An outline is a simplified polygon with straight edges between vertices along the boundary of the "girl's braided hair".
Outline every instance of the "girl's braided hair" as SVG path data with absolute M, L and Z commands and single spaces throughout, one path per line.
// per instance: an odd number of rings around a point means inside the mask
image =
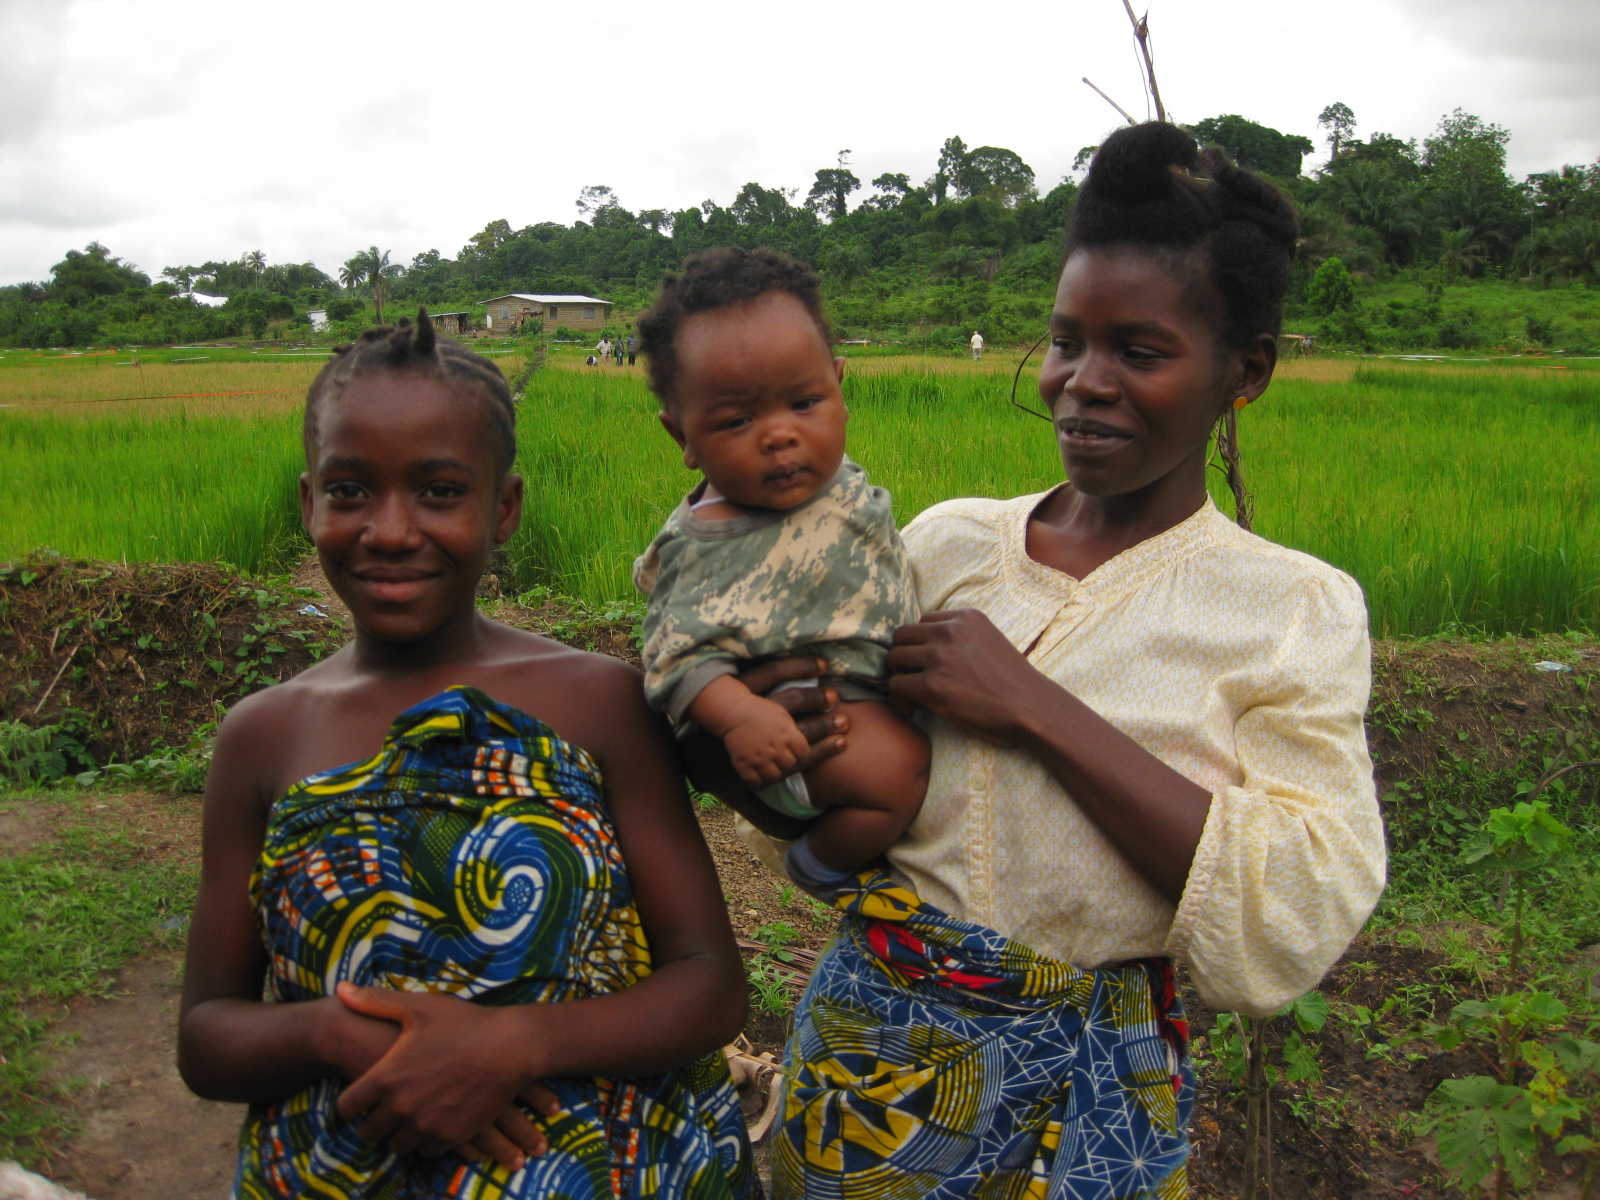
M 1219 335 L 1224 349 L 1241 350 L 1262 334 L 1276 335 L 1281 331 L 1282 309 L 1300 230 L 1293 204 L 1268 180 L 1235 165 L 1220 147 L 1200 148 L 1186 131 L 1165 122 L 1149 122 L 1122 128 L 1110 135 L 1095 154 L 1068 226 L 1064 253 L 1097 247 L 1132 246 L 1180 257 L 1196 256 L 1222 305 Z M 1235 410 L 1229 407 L 1220 422 L 1218 443 L 1240 524 L 1249 529 L 1252 504 L 1240 473 Z
M 648 359 L 650 388 L 664 405 L 672 405 L 678 365 L 675 338 L 683 321 L 695 314 L 747 303 L 773 292 L 784 292 L 799 301 L 814 320 L 825 343 L 831 346 L 831 333 L 823 312 L 819 277 L 811 267 L 774 249 L 724 246 L 686 257 L 679 272 L 665 275 L 652 308 L 637 319 L 640 348 Z
M 322 412 L 356 378 L 385 372 L 425 374 L 483 401 L 489 429 L 494 440 L 498 468 L 503 477 L 515 460 L 515 408 L 508 383 L 496 363 L 449 338 L 439 337 L 425 308 L 419 308 L 416 323 L 402 317 L 396 326 L 383 325 L 365 330 L 354 343 L 336 347 L 308 391 L 303 424 L 303 440 L 308 463 L 313 463 Z

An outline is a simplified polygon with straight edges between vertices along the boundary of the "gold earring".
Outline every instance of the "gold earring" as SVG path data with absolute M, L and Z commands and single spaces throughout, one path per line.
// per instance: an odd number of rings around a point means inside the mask
M 1232 406 L 1235 411 L 1241 410 L 1247 406 L 1250 402 L 1248 398 L 1243 396 L 1239 396 L 1233 402 Z

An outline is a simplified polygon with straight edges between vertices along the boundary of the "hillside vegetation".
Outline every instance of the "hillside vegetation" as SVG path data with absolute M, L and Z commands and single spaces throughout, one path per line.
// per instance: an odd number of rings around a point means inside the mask
M 376 246 L 357 252 L 332 275 L 311 264 L 270 264 L 260 250 L 234 260 L 165 267 L 156 281 L 98 244 L 68 252 L 47 281 L 0 288 L 0 346 L 164 343 L 241 336 L 304 336 L 307 309 L 324 308 L 335 323 L 329 337 L 348 337 L 381 314 L 428 306 L 482 311 L 483 299 L 510 291 L 596 294 L 617 302 L 620 326 L 647 302 L 660 277 L 689 254 L 717 244 L 773 245 L 819 267 L 839 334 L 953 351 L 977 328 L 994 344 L 1031 342 L 1046 316 L 1062 231 L 1077 192 L 1075 176 L 1044 182 L 1013 150 L 946 140 L 926 181 L 886 172 L 866 182 L 842 151 L 836 164 L 816 170 L 810 191 L 749 181 L 732 199 L 680 210 L 631 209 L 606 185 L 584 188 L 573 224 L 542 222 L 521 228 L 493 219 L 451 258 L 429 249 L 402 265 Z M 1334 103 L 1321 116 L 1332 156 L 1314 175 L 1300 170 L 1313 142 L 1230 114 L 1198 122 L 1190 131 L 1274 178 L 1301 206 L 1305 238 L 1288 314 L 1290 328 L 1333 345 L 1368 350 L 1548 349 L 1585 355 L 1600 348 L 1600 165 L 1566 165 L 1516 181 L 1505 170 L 1510 131 L 1457 109 L 1420 145 L 1377 131 L 1360 140 L 1351 110 Z M 192 291 L 227 299 L 219 308 L 184 297 Z

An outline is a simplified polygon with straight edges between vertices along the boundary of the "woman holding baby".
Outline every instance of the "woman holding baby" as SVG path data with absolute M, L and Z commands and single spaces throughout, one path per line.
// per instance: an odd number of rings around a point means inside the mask
M 918 710 L 932 749 L 925 799 L 882 858 L 848 880 L 829 870 L 856 858 L 794 839 L 809 828 L 760 802 L 708 740 L 689 743 L 700 778 L 764 832 L 751 840 L 768 861 L 824 869 L 809 884 L 845 915 L 797 1010 L 772 1169 L 776 1197 L 1184 1197 L 1193 1082 L 1174 959 L 1212 1008 L 1267 1015 L 1315 986 L 1368 917 L 1384 884 L 1385 851 L 1362 721 L 1371 679 L 1366 614 L 1358 586 L 1335 568 L 1247 533 L 1216 510 L 1204 485 L 1213 433 L 1269 387 L 1297 227 L 1292 207 L 1269 185 L 1168 125 L 1119 130 L 1099 151 L 1072 220 L 1038 388 L 1055 427 L 1067 482 L 1016 500 L 953 500 L 922 513 L 903 533 L 921 619 L 900 627 L 886 661 L 891 699 Z M 741 689 L 787 708 L 810 745 L 795 759 L 808 776 L 850 740 L 853 717 L 830 707 L 836 692 L 767 689 L 820 674 L 814 660 L 792 658 L 740 675 Z

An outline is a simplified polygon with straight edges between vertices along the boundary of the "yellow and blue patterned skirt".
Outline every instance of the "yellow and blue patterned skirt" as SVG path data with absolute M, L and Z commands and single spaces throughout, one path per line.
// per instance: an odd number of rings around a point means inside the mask
M 485 1005 L 557 1002 L 616 992 L 649 975 L 650 956 L 594 761 L 538 721 L 471 688 L 452 688 L 402 713 L 374 759 L 309 777 L 275 803 L 250 891 L 271 959 L 270 992 L 281 1003 L 330 996 L 338 982 L 452 995 Z M 632 1080 L 547 1079 L 562 1101 L 559 1115 L 542 1123 L 551 1148 L 518 1172 L 457 1157 L 401 1159 L 363 1141 L 334 1108 L 342 1083 L 327 1080 L 278 1102 L 252 1107 L 242 1131 L 235 1194 L 247 1200 L 284 1197 L 355 1198 L 678 1198 L 732 1200 L 754 1191 L 751 1153 L 739 1105 L 720 1052 L 669 1074 Z
M 819 961 L 797 1010 L 786 1058 L 784 1106 L 773 1150 L 773 1196 L 778 1200 L 1135 1200 L 1176 1200 L 1187 1195 L 1188 1121 L 1193 1102 L 1193 1077 L 1187 1060 L 1187 1029 L 1168 960 L 1148 960 L 1087 971 L 1050 959 L 981 926 L 952 919 L 881 873 L 867 871 L 833 900 L 845 915 L 838 934 Z

